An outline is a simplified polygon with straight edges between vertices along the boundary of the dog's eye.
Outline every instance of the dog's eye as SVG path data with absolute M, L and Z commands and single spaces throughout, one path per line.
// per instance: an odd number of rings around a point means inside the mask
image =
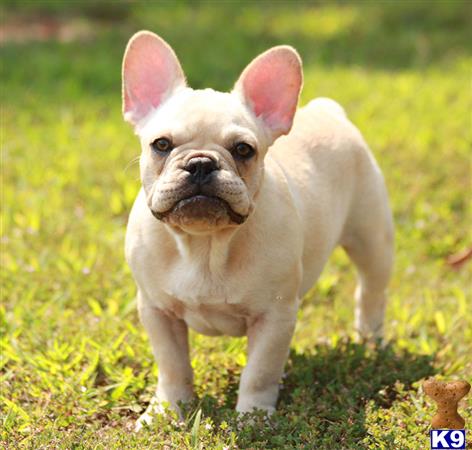
M 242 142 L 236 144 L 235 145 L 232 150 L 233 157 L 243 160 L 251 158 L 255 153 L 255 152 L 254 148 L 250 145 L 246 143 Z
M 166 138 L 158 138 L 151 143 L 151 147 L 154 151 L 164 153 L 170 152 L 173 148 L 172 144 L 170 140 Z

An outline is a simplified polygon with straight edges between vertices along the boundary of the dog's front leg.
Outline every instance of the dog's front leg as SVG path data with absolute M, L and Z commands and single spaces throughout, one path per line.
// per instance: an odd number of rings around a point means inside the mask
M 249 326 L 248 333 L 248 362 L 241 376 L 239 394 L 236 409 L 239 413 L 250 412 L 256 408 L 264 410 L 269 414 L 275 411 L 279 388 L 279 384 L 287 357 L 296 319 L 297 301 L 283 308 L 275 307 L 270 311 L 262 315 Z
M 193 396 L 193 374 L 189 358 L 188 335 L 188 328 L 184 321 L 175 318 L 171 318 L 155 307 L 140 305 L 138 309 L 140 318 L 148 334 L 151 344 L 153 353 L 159 369 L 157 390 L 155 395 L 146 411 L 139 419 L 136 426 L 137 431 L 145 424 L 151 424 L 152 416 L 163 411 L 162 402 L 168 402 L 171 408 L 179 412 L 178 403 L 187 401 Z

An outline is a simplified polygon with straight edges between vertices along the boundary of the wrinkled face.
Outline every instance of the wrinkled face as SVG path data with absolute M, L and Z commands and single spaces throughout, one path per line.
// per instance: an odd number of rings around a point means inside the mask
M 252 210 L 263 175 L 263 157 L 267 149 L 267 139 L 251 114 L 236 95 L 209 90 L 197 91 L 185 88 L 175 95 L 151 116 L 139 133 L 142 145 L 141 166 L 141 176 L 149 207 L 157 219 L 186 230 L 199 232 L 230 226 L 236 226 L 244 222 Z
M 245 70 L 231 93 L 223 93 L 210 90 L 193 90 L 187 87 L 181 67 L 173 51 L 161 38 L 149 32 L 138 32 L 129 42 L 123 62 L 123 106 L 125 119 L 133 124 L 141 142 L 142 152 L 140 163 L 142 182 L 149 208 L 155 217 L 170 226 L 188 233 L 211 233 L 216 230 L 238 226 L 245 221 L 253 209 L 263 178 L 263 160 L 268 148 L 276 138 L 290 130 L 302 81 L 300 60 L 295 51 L 288 47 L 275 47 L 256 58 Z

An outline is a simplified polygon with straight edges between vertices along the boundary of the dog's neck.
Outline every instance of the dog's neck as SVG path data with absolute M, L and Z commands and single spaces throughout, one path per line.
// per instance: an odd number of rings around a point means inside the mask
M 240 231 L 240 227 L 218 231 L 210 234 L 205 234 L 199 235 L 172 231 L 170 232 L 176 244 L 177 249 L 181 258 L 192 263 L 197 261 L 215 275 L 221 274 L 227 266 L 232 254 L 235 250 L 234 240 Z

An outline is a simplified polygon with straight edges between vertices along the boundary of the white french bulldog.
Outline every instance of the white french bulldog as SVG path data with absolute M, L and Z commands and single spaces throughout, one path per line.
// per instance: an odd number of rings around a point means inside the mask
M 188 87 L 179 61 L 170 46 L 154 33 L 143 31 L 132 36 L 125 53 L 123 67 L 123 109 L 125 119 L 133 124 L 142 146 L 140 165 L 142 185 L 130 215 L 126 238 L 126 256 L 138 287 L 138 307 L 141 320 L 147 331 L 159 369 L 156 397 L 137 423 L 137 430 L 167 403 L 174 408 L 193 397 L 192 370 L 189 358 L 188 327 L 207 335 L 248 336 L 248 362 L 242 374 L 236 410 L 245 413 L 257 408 L 270 413 L 275 410 L 280 381 L 294 329 L 300 300 L 317 279 L 334 248 L 341 244 L 359 270 L 359 284 L 356 292 L 355 326 L 362 337 L 381 337 L 386 299 L 385 292 L 391 271 L 393 256 L 393 224 L 383 177 L 361 134 L 347 118 L 341 106 L 329 99 L 316 99 L 300 110 L 296 110 L 302 83 L 301 59 L 289 45 L 275 47 L 258 56 L 242 73 L 232 92 L 222 93 L 210 89 L 194 90 Z

